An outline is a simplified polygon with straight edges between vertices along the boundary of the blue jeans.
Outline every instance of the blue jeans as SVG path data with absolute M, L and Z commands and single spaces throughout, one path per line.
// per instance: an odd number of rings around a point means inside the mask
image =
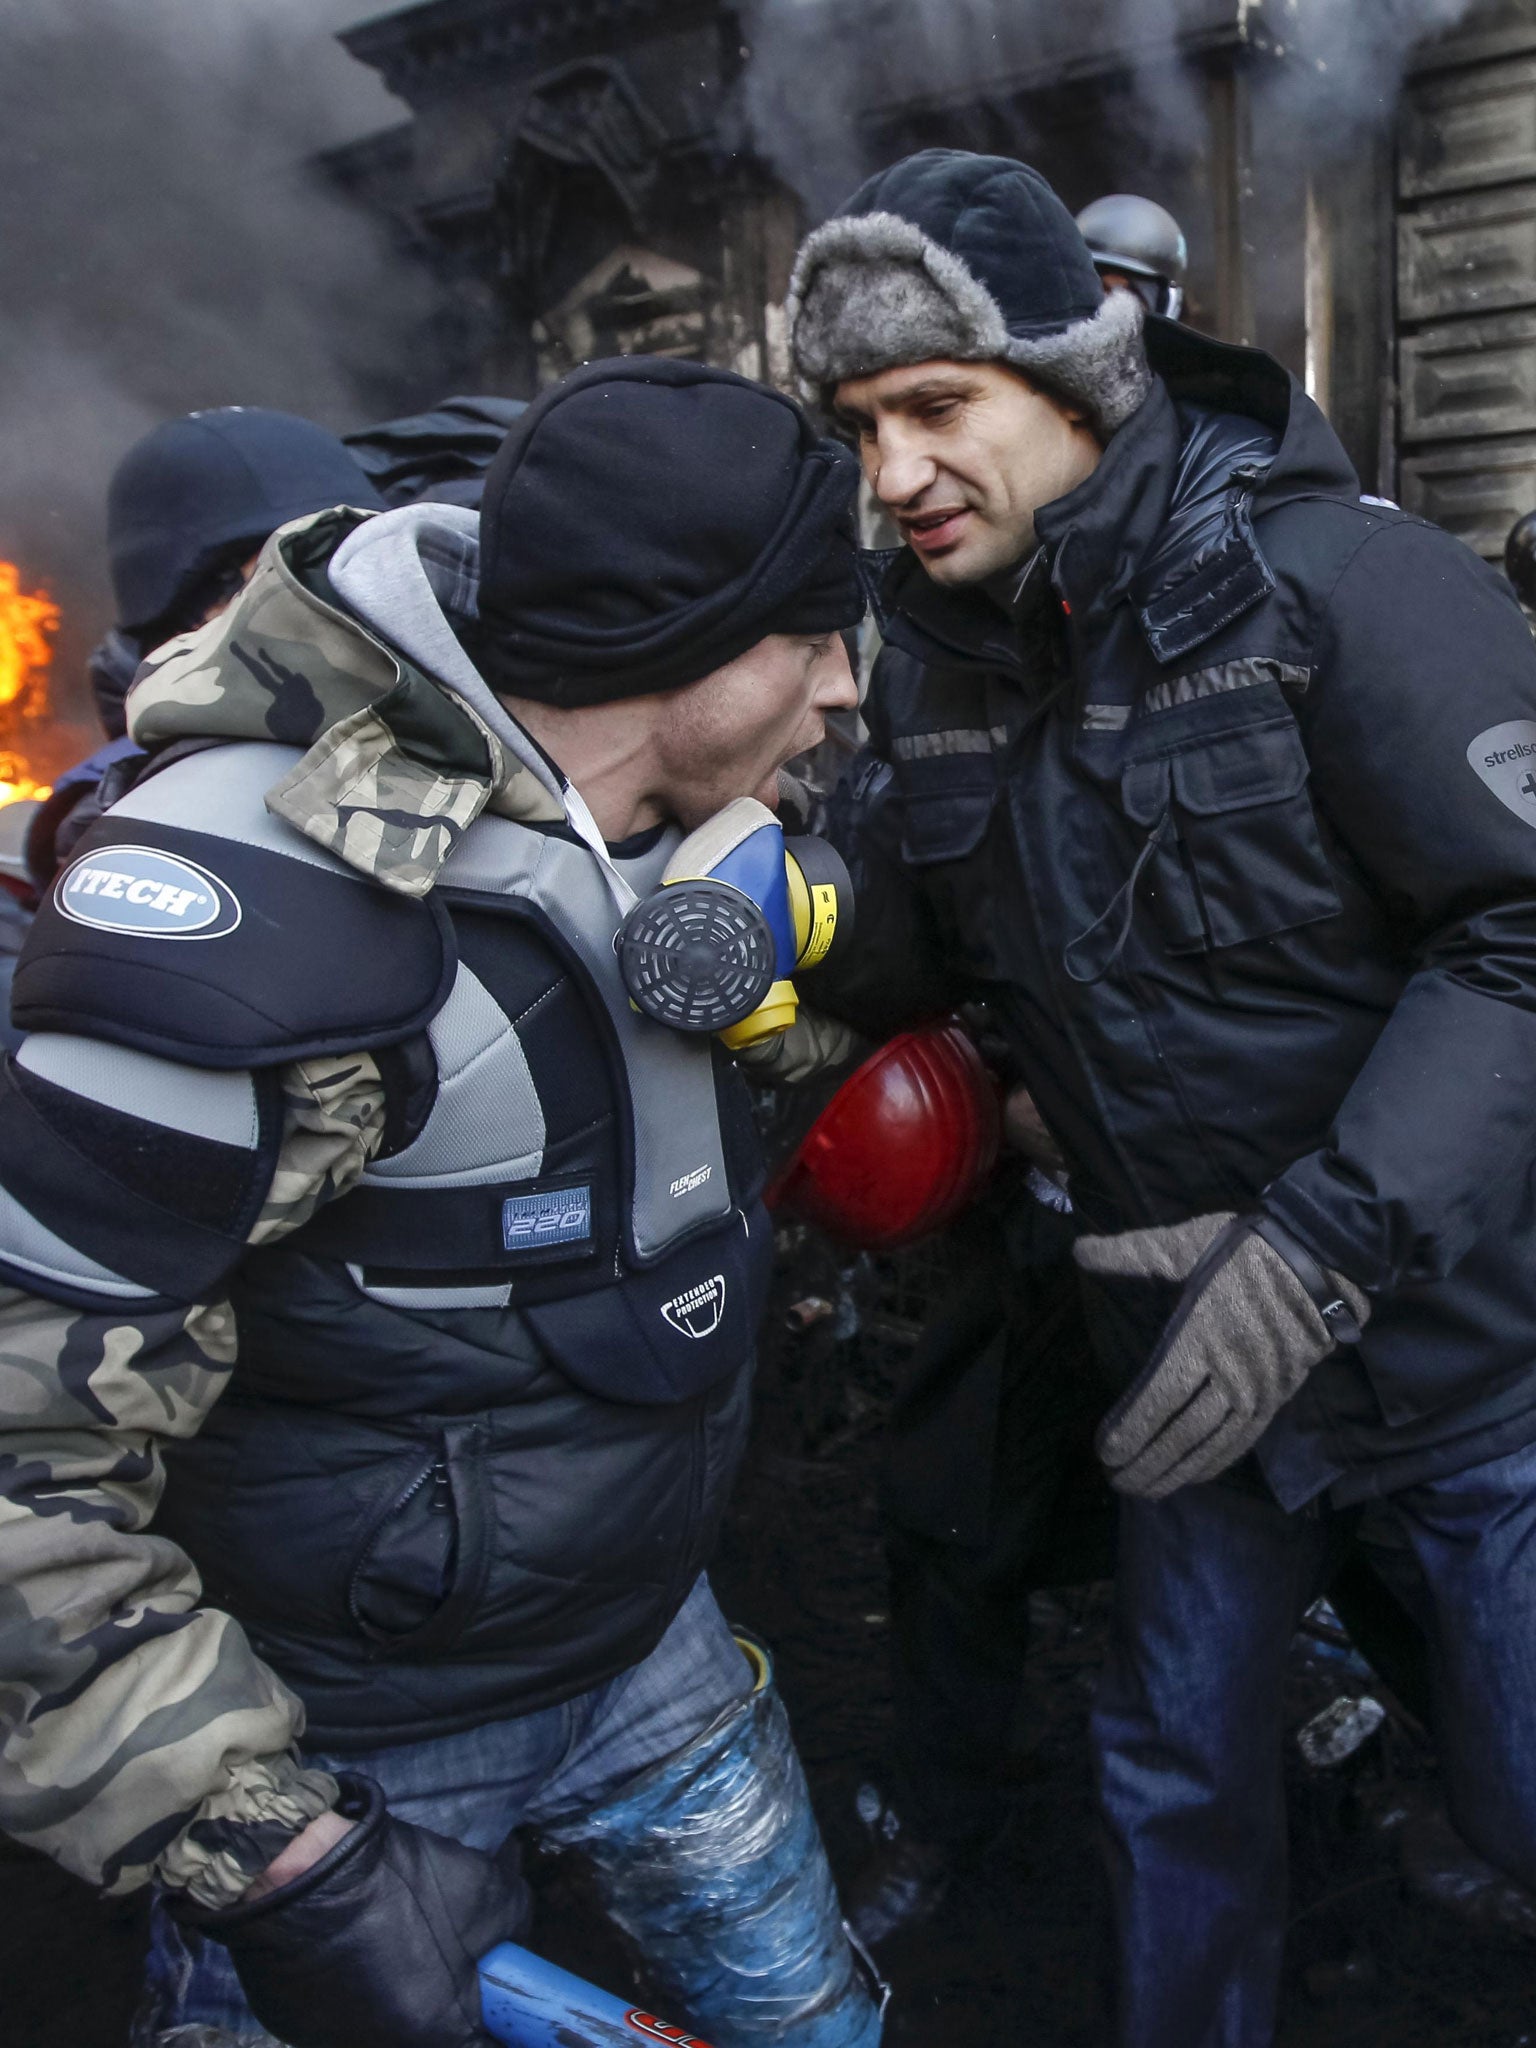
M 543 1826 L 604 1804 L 645 1769 L 682 1749 L 752 1688 L 754 1675 L 702 1576 L 651 1656 L 599 1688 L 541 1712 L 483 1725 L 462 1733 L 344 1757 L 306 1753 L 306 1760 L 325 1769 L 363 1773 L 379 1781 L 396 1816 L 488 1852 L 500 1850 L 519 1825 Z M 227 1952 L 220 1944 L 184 1934 L 158 1909 L 149 1974 L 157 2012 L 154 2031 L 199 2023 L 258 2040 L 266 2039 L 246 2004 Z
M 1536 1889 L 1536 1448 L 1527 1449 L 1342 1513 L 1320 1502 L 1289 1515 L 1261 1487 L 1231 1478 L 1122 1508 L 1114 1635 L 1092 1722 L 1116 1916 L 1123 2048 L 1269 2048 L 1274 2037 L 1286 1904 L 1282 1683 L 1290 1638 L 1352 1532 L 1427 1631 L 1436 1730 L 1451 1815 L 1467 1842 L 1518 1882 Z

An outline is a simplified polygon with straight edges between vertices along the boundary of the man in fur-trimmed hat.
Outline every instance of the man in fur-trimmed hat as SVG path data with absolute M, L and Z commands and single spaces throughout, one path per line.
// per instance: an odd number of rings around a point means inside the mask
M 1115 1898 L 1125 2048 L 1266 2048 L 1274 2037 L 1285 1904 L 1281 1681 L 1288 1638 L 1352 1536 L 1371 1547 L 1431 1634 L 1442 1759 L 1455 1822 L 1478 1851 L 1526 1886 L 1536 1885 L 1536 1702 L 1528 1649 L 1536 1616 L 1536 1109 L 1536 652 L 1507 586 L 1456 540 L 1362 493 L 1325 418 L 1277 362 L 1148 316 L 1132 293 L 1104 293 L 1078 229 L 1042 177 L 1016 161 L 931 149 L 874 177 L 801 248 L 788 309 L 797 371 L 858 444 L 867 481 L 907 543 L 883 565 L 875 604 L 885 643 L 867 706 L 872 742 L 831 807 L 860 894 L 861 946 L 819 985 L 818 1004 L 880 1031 L 966 998 L 986 999 L 1067 1166 L 1099 1359 L 1114 1382 L 1097 1447 L 1122 1502 L 1115 1633 L 1093 1723 Z
M 931 578 L 940 585 L 973 585 L 1020 566 L 1034 551 L 1033 512 L 1086 479 L 1096 467 L 1105 441 L 1135 413 L 1151 388 L 1139 305 L 1122 293 L 1106 294 L 1082 238 L 1047 183 L 1024 164 L 928 151 L 869 181 L 840 214 L 810 235 L 797 262 L 789 309 L 795 366 L 810 391 L 855 424 L 858 397 L 868 385 L 888 419 L 964 412 L 970 450 L 963 470 L 946 469 L 943 489 L 903 490 L 885 455 L 869 480 Z M 958 167 L 987 167 L 980 184 Z

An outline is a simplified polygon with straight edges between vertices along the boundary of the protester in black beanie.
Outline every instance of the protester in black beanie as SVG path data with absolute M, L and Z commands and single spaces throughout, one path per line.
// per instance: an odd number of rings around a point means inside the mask
M 725 370 L 664 358 L 634 357 L 591 363 L 540 396 L 509 434 L 488 475 L 482 504 L 479 620 L 462 635 L 491 686 L 518 698 L 571 707 L 680 688 L 732 661 L 770 633 L 824 634 L 856 623 L 865 608 L 857 574 L 854 508 L 859 469 L 846 449 L 818 436 L 794 401 Z

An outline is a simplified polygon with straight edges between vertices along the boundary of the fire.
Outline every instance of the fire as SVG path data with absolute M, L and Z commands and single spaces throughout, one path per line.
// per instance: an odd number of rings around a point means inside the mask
M 30 776 L 24 755 L 3 745 L 19 723 L 42 716 L 46 710 L 47 676 L 53 653 L 52 638 L 60 623 L 59 607 L 42 591 L 23 593 L 18 566 L 0 559 L 0 805 L 24 797 L 47 797 L 51 788 Z

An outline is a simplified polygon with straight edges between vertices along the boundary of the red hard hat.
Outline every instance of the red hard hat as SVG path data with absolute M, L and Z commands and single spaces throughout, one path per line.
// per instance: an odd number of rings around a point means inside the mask
M 958 1024 L 946 1023 L 900 1034 L 867 1059 L 838 1090 L 768 1193 L 769 1206 L 813 1222 L 847 1243 L 874 1250 L 894 1249 L 931 1234 L 971 1204 L 996 1161 L 1002 1123 L 997 1089 L 969 1037 Z

